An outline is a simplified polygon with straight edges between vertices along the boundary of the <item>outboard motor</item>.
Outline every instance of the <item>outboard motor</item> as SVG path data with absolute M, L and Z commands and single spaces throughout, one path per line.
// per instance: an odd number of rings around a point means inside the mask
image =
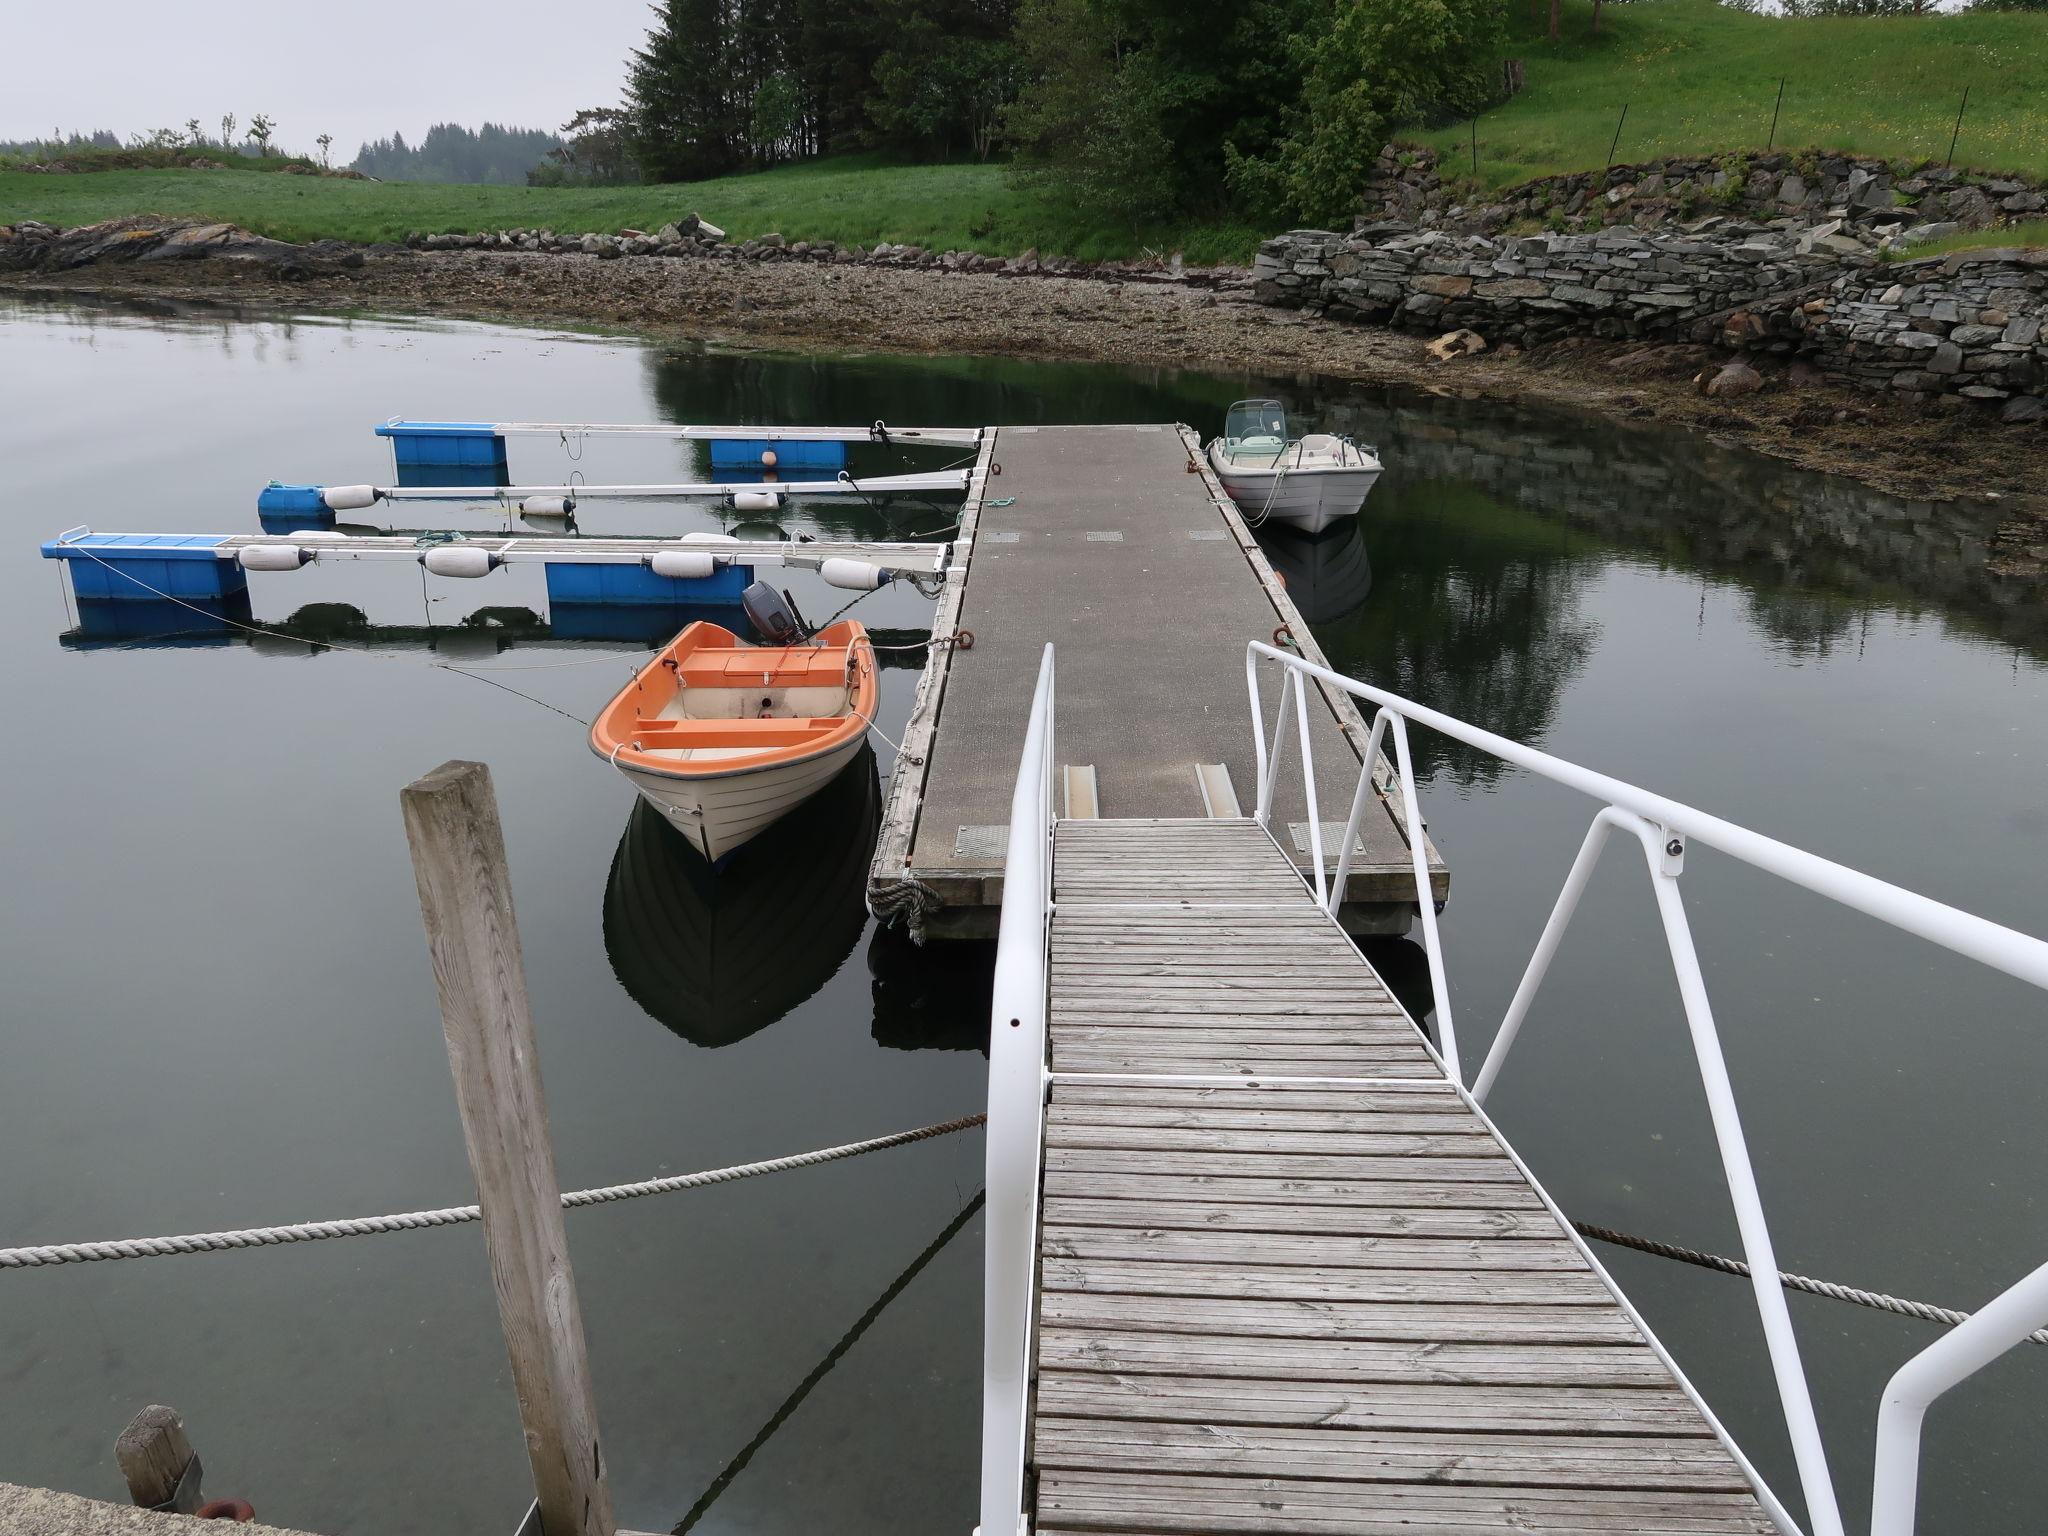
M 787 596 L 765 582 L 757 580 L 744 589 L 741 599 L 743 609 L 749 622 L 768 644 L 779 646 L 794 645 L 806 637 L 806 629 Z

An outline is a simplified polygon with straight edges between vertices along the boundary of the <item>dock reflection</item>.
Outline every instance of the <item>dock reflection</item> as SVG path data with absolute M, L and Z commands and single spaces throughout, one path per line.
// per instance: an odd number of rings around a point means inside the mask
M 864 749 L 846 769 L 807 802 L 746 844 L 723 872 L 715 872 L 660 814 L 637 798 L 614 858 L 603 906 L 603 935 L 608 956 L 621 986 L 650 1016 L 696 1046 L 721 1047 L 745 1039 L 790 1013 L 820 989 L 848 959 L 866 923 L 865 880 L 877 833 L 880 801 L 877 765 L 872 750 Z
M 873 1006 L 872 1034 L 876 1044 L 888 1049 L 927 1049 L 988 1051 L 995 951 L 993 940 L 945 940 L 918 945 L 900 928 L 877 926 L 867 951 Z

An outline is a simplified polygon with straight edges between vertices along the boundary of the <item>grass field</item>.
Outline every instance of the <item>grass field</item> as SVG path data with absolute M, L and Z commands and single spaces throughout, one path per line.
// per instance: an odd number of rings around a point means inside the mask
M 1561 41 L 1549 44 L 1521 0 L 1509 0 L 1513 37 L 1506 52 L 1526 62 L 1526 87 L 1514 100 L 1481 118 L 1477 126 L 1479 179 L 1490 187 L 1605 165 L 1622 109 L 1629 108 L 1614 159 L 1632 163 L 1667 155 L 1765 148 L 1780 76 L 1785 82 L 1777 146 L 1841 149 L 1897 160 L 1945 160 L 1965 85 L 1970 97 L 1956 153 L 1957 165 L 2048 176 L 2048 14 L 1972 13 L 1916 18 L 1819 18 L 1792 20 L 1753 15 L 1707 0 L 1638 0 L 1603 7 L 1601 34 L 1591 33 L 1591 0 L 1565 0 Z M 1470 174 L 1470 125 L 1456 123 L 1415 135 L 1451 159 L 1448 168 Z
M 609 232 L 626 226 L 650 231 L 695 211 L 739 240 L 762 234 L 870 245 L 883 240 L 1012 256 L 1027 249 L 1088 259 L 1126 258 L 1149 248 L 1204 263 L 1248 260 L 1261 234 L 1247 226 L 1200 224 L 1138 229 L 1095 226 L 1011 186 L 995 164 L 892 165 L 862 155 L 690 184 L 562 189 L 368 182 L 239 171 L 139 170 L 60 175 L 0 171 L 0 223 L 31 216 L 63 227 L 141 213 L 208 217 L 289 241 L 334 237 L 363 241 L 401 239 L 408 231 L 463 232 L 516 227 Z

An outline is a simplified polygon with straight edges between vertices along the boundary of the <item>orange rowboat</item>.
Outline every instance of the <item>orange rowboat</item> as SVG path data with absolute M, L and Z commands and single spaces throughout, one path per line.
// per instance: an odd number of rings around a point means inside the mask
M 639 671 L 597 718 L 590 733 L 591 750 L 611 763 L 714 865 L 820 789 L 862 748 L 878 697 L 874 656 L 863 624 L 849 620 L 830 625 L 807 643 L 772 647 L 747 645 L 728 629 L 696 621 Z

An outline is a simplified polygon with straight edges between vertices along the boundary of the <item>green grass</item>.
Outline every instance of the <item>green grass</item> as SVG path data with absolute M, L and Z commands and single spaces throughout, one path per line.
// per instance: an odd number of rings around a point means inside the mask
M 2037 220 L 2003 228 L 1961 232 L 1901 251 L 1887 251 L 1887 258 L 1894 261 L 1914 260 L 1946 255 L 1959 250 L 1987 248 L 2048 248 L 2048 220 Z
M 1506 53 L 1526 60 L 1526 89 L 1478 123 L 1479 179 L 1491 188 L 1605 165 L 1624 103 L 1629 108 L 1615 157 L 1618 161 L 1765 148 L 1780 76 L 1786 81 L 1776 147 L 1837 149 L 1913 163 L 1945 160 L 1965 85 L 1970 97 L 1955 158 L 1959 166 L 2048 176 L 2048 14 L 1966 12 L 1932 17 L 1782 19 L 1750 14 L 1707 0 L 1645 0 L 1603 7 L 1600 35 L 1591 33 L 1591 0 L 1565 0 L 1561 42 L 1547 42 L 1521 0 L 1509 0 L 1513 37 Z M 1470 127 L 1455 123 L 1418 135 L 1446 156 L 1448 171 L 1470 174 Z
M 1001 166 L 992 164 L 891 165 L 869 156 L 854 156 L 719 180 L 673 185 L 554 189 L 352 181 L 240 171 L 126 170 L 69 176 L 0 171 L 0 223 L 31 217 L 64 227 L 139 213 L 192 216 L 234 223 L 274 238 L 299 241 L 328 236 L 360 241 L 399 240 L 408 232 L 466 232 L 515 227 L 607 232 L 629 227 L 648 231 L 695 211 L 739 240 L 776 231 L 788 238 L 871 244 L 884 241 L 1013 256 L 1029 248 L 1093 261 L 1181 250 L 1191 262 L 1248 261 L 1262 232 L 1243 225 L 1199 223 L 1136 229 L 1091 223 L 1010 185 Z

